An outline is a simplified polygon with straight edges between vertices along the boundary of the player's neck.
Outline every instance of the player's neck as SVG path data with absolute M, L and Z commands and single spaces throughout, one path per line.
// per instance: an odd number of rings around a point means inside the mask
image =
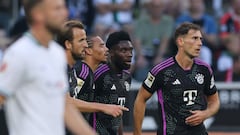
M 186 56 L 184 56 L 179 53 L 175 56 L 175 58 L 180 67 L 185 70 L 190 70 L 192 67 L 193 63 L 193 59 Z
M 31 27 L 30 31 L 33 36 L 40 44 L 41 45 L 45 47 L 48 47 L 49 45 L 49 43 L 52 39 L 53 41 L 53 35 L 49 32 L 47 30 L 43 29 L 40 27 L 36 25 L 37 26 L 32 26 L 32 29 Z
M 113 70 L 116 74 L 118 74 L 122 73 L 122 69 L 121 69 L 112 62 L 110 62 L 110 65 Z
M 66 51 L 66 55 L 68 64 L 72 69 L 73 66 L 76 62 L 73 57 L 70 51 Z
M 90 67 L 93 72 L 95 71 L 100 63 L 96 61 L 90 57 L 85 57 L 83 61 L 85 63 Z

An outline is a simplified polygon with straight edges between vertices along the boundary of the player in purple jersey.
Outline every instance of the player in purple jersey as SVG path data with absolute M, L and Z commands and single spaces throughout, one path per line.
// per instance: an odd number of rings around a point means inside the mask
M 115 32 L 110 34 L 107 40 L 106 44 L 109 49 L 110 59 L 108 64 L 103 64 L 96 70 L 94 74 L 95 78 L 95 101 L 102 103 L 110 104 L 114 104 L 124 106 L 127 104 L 128 100 L 126 98 L 130 88 L 131 76 L 127 70 L 130 68 L 132 56 L 132 51 L 133 49 L 130 37 L 127 32 L 122 31 L 118 31 L 120 32 Z M 122 135 L 122 116 L 116 118 L 102 113 L 97 113 L 96 118 L 96 131 L 101 135 L 118 135 L 116 134 Z
M 202 36 L 200 27 L 191 23 L 184 23 L 176 29 L 175 38 L 178 48 L 178 52 L 176 56 L 168 59 L 157 65 L 150 70 L 138 93 L 134 106 L 134 135 L 141 135 L 141 127 L 144 115 L 147 100 L 151 97 L 154 92 L 157 92 L 159 104 L 160 126 L 159 124 L 158 135 L 206 135 L 208 134 L 203 123 L 203 121 L 217 113 L 220 105 L 217 90 L 214 81 L 212 70 L 209 65 L 196 58 L 199 55 L 202 44 Z
M 63 46 L 66 52 L 67 57 L 68 61 L 68 73 L 69 77 L 70 89 L 75 89 L 77 82 L 77 80 L 74 74 L 72 69 L 77 60 L 82 60 L 85 56 L 85 52 L 88 47 L 86 33 L 84 29 L 84 27 L 82 23 L 78 21 L 69 21 L 64 24 L 64 27 L 61 33 L 57 36 L 57 40 L 59 44 Z M 76 105 L 81 112 L 96 112 L 100 111 L 113 116 L 116 117 L 120 115 L 121 115 L 123 110 L 127 110 L 129 109 L 120 106 L 112 105 L 100 104 L 98 103 L 86 102 L 82 100 L 78 100 L 71 98 L 69 98 L 69 102 L 71 102 Z M 69 91 L 73 91 L 75 90 L 71 90 Z
M 85 50 L 85 56 L 82 61 L 78 61 L 74 66 L 74 75 L 77 81 L 77 83 L 73 91 L 70 91 L 71 96 L 77 99 L 80 99 L 85 101 L 92 102 L 94 101 L 94 91 L 93 87 L 94 81 L 94 77 L 93 73 L 97 68 L 101 62 L 106 62 L 108 57 L 108 49 L 105 44 L 103 40 L 98 36 L 91 36 L 93 37 L 88 37 L 88 46 Z M 94 127 L 92 113 L 82 113 L 85 118 L 89 123 L 91 125 Z

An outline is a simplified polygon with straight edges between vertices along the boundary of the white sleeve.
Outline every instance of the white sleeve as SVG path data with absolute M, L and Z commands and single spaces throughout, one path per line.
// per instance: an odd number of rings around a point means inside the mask
M 23 79 L 24 71 L 24 67 L 26 64 L 25 65 L 23 58 L 18 55 L 16 51 L 11 50 L 7 50 L 4 55 L 3 58 L 3 60 L 0 66 L 0 94 L 4 96 L 9 96 L 16 91 L 19 87 Z

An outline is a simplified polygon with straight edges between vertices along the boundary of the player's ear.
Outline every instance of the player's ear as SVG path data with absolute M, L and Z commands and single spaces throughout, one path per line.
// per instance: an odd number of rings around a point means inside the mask
M 92 48 L 86 48 L 85 50 L 86 54 L 91 55 L 93 54 L 93 52 Z
M 64 43 L 67 50 L 71 50 L 72 48 L 72 43 L 68 40 L 66 40 L 65 43 Z
M 184 41 L 183 37 L 178 37 L 176 41 L 178 46 L 183 46 L 184 42 Z

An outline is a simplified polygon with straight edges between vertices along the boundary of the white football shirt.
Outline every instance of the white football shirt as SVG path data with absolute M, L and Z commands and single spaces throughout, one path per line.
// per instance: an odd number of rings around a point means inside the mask
M 64 118 L 65 96 L 66 91 L 68 87 L 66 68 L 67 64 L 64 50 L 54 41 L 49 42 L 49 47 L 47 48 L 39 44 L 30 33 L 27 33 L 9 47 L 5 52 L 0 70 L 0 94 L 6 96 L 6 101 L 5 103 L 8 126 L 10 135 L 64 135 Z

